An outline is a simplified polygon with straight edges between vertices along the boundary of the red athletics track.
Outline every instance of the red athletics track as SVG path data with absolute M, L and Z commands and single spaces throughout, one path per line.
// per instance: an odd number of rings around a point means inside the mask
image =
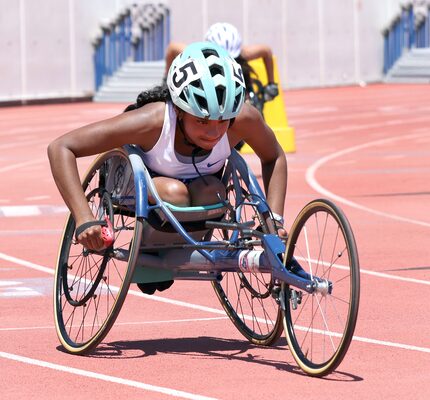
M 430 91 L 427 86 L 372 85 L 363 88 L 358 87 L 289 91 L 285 93 L 290 124 L 296 128 L 297 153 L 289 155 L 289 183 L 285 214 L 289 225 L 302 206 L 315 197 L 330 197 L 340 204 L 350 219 L 358 243 L 362 272 L 362 293 L 355 339 L 338 371 L 323 379 L 313 379 L 301 374 L 282 339 L 276 348 L 259 348 L 248 344 L 224 315 L 208 283 L 178 282 L 162 296 L 144 297 L 133 286 L 116 324 L 94 356 L 86 357 L 71 356 L 62 352 L 55 334 L 51 297 L 53 273 L 59 238 L 65 216 L 63 204 L 51 179 L 46 154 L 46 146 L 57 135 L 86 123 L 114 115 L 124 109 L 122 104 L 81 104 L 0 108 L 0 398 L 5 399 L 122 399 L 214 398 L 221 399 L 303 398 L 310 399 L 427 399 L 430 392 L 430 310 L 428 304 L 430 293 Z M 257 166 L 254 156 L 247 156 L 249 164 Z M 81 167 L 88 165 L 89 160 L 83 160 Z

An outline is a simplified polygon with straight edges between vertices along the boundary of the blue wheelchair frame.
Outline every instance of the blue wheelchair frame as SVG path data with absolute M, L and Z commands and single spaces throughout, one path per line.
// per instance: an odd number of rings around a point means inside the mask
M 194 239 L 184 228 L 175 216 L 175 212 L 209 211 L 217 208 L 228 207 L 228 203 L 220 203 L 212 206 L 194 207 L 175 207 L 165 202 L 160 198 L 150 175 L 142 159 L 142 149 L 133 145 L 126 145 L 124 150 L 129 158 L 134 176 L 135 192 L 135 212 L 137 218 L 147 219 L 151 211 L 158 209 L 174 229 L 186 242 L 182 245 L 171 246 L 167 244 L 158 255 L 145 253 L 145 243 L 139 254 L 132 282 L 151 281 L 157 281 L 169 279 L 211 280 L 219 279 L 220 273 L 225 271 L 250 272 L 247 268 L 251 268 L 256 272 L 271 273 L 273 279 L 310 293 L 314 292 L 323 280 L 309 274 L 300 268 L 290 268 L 298 265 L 293 258 L 286 266 L 284 257 L 286 248 L 285 243 L 275 234 L 262 233 L 252 229 L 246 223 L 235 223 L 210 221 L 206 223 L 206 229 L 224 229 L 233 231 L 228 241 L 199 241 Z M 271 212 L 256 178 L 242 157 L 233 149 L 226 165 L 223 179 L 232 178 L 236 198 L 241 198 L 242 189 L 237 172 L 246 185 L 252 198 L 252 202 L 243 202 L 237 205 L 235 212 L 240 214 L 240 207 L 247 205 L 252 205 L 262 214 Z M 237 245 L 241 231 L 245 235 L 249 234 L 260 239 L 263 249 L 259 254 L 252 253 L 252 262 L 248 262 L 247 257 L 249 251 Z M 148 192 L 155 200 L 155 204 L 148 204 Z M 126 258 L 128 254 L 119 254 L 118 258 L 122 259 Z

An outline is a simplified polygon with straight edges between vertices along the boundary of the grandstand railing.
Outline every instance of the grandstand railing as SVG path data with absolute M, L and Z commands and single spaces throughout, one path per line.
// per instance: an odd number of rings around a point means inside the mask
M 102 22 L 94 37 L 92 43 L 94 47 L 95 88 L 96 92 L 108 77 L 112 76 L 125 61 L 154 61 L 164 59 L 165 51 L 170 40 L 170 12 L 164 3 L 156 4 L 135 4 L 122 10 L 113 20 Z
M 384 73 L 386 74 L 400 57 L 406 52 L 413 48 L 423 48 L 430 47 L 430 3 L 428 3 L 425 10 L 416 11 L 412 2 L 402 5 L 400 11 L 393 19 L 387 28 L 383 30 L 384 44 Z

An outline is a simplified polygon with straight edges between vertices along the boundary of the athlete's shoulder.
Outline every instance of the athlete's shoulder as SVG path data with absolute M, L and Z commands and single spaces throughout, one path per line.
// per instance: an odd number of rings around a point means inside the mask
M 260 112 L 253 106 L 249 103 L 245 102 L 239 114 L 236 118 L 235 124 L 233 125 L 236 125 L 236 121 L 238 124 L 250 124 L 257 123 L 260 121 L 262 121 L 262 117 Z
M 157 102 L 149 103 L 131 111 L 127 111 L 123 116 L 125 118 L 131 118 L 136 125 L 141 125 L 145 130 L 150 129 L 162 127 L 164 121 L 166 102 Z

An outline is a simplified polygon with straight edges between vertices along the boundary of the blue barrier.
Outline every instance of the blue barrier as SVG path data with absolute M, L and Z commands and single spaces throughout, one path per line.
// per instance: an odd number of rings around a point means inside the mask
M 427 15 L 425 21 L 425 46 L 423 47 L 430 47 L 430 4 L 427 9 Z
M 429 33 L 430 25 L 430 4 L 426 15 L 420 14 L 416 24 L 416 37 L 417 47 L 422 48 L 430 47 L 430 31 Z
M 93 59 L 95 78 L 95 87 L 97 91 L 107 78 L 111 76 L 127 61 L 149 61 L 162 60 L 170 40 L 170 11 L 165 4 L 136 4 L 121 11 L 115 19 L 103 22 L 97 32 L 92 41 L 94 49 Z
M 407 51 L 413 48 L 426 48 L 430 47 L 430 4 L 428 4 L 427 9 L 425 13 L 416 13 L 413 3 L 411 2 L 402 6 L 400 12 L 382 32 L 384 41 L 383 46 L 384 57 L 383 70 L 385 75 L 406 50 Z
M 415 19 L 413 7 L 412 5 L 409 6 L 408 15 L 408 29 L 409 37 L 408 48 L 410 48 L 414 47 L 416 38 L 415 35 Z

